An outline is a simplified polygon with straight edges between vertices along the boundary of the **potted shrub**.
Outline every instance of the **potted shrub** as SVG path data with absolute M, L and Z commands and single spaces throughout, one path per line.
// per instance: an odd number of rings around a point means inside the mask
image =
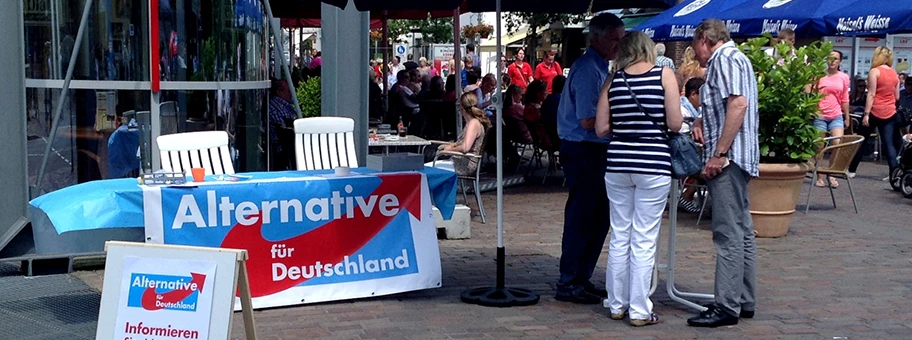
M 304 118 L 321 116 L 321 77 L 311 77 L 300 84 L 296 90 L 296 95 L 301 106 L 301 113 Z
M 740 45 L 741 50 L 747 55 L 753 65 L 758 84 L 759 119 L 760 177 L 752 180 L 749 185 L 750 207 L 757 237 L 781 237 L 787 233 L 809 165 L 808 161 L 813 158 L 820 146 L 821 135 L 813 125 L 813 120 L 818 114 L 818 103 L 822 97 L 817 89 L 818 80 L 826 74 L 826 60 L 832 49 L 832 43 L 815 42 L 804 47 L 794 48 L 782 43 L 775 46 L 776 56 L 768 55 L 764 49 L 771 37 L 753 38 Z

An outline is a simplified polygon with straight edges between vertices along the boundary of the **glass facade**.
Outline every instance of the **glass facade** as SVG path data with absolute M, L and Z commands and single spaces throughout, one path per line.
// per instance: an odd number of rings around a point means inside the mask
M 28 132 L 30 185 L 35 185 L 42 161 L 47 156 L 46 176 L 36 195 L 90 180 L 137 176 L 138 172 L 154 170 L 153 136 L 194 131 L 225 131 L 229 134 L 231 153 L 237 172 L 267 170 L 268 145 L 266 117 L 270 61 L 266 20 L 259 0 L 159 0 L 158 21 L 150 23 L 149 0 L 24 0 Z M 62 108 L 57 130 L 50 152 L 45 153 L 51 134 L 53 116 L 61 96 L 62 85 L 73 53 L 77 55 L 71 86 Z M 162 91 L 151 93 L 150 29 L 158 31 L 159 56 L 154 58 L 159 70 Z M 83 40 L 77 47 L 76 37 L 86 1 L 93 1 Z
M 73 79 L 83 80 L 149 81 L 148 46 L 149 26 L 147 1 L 119 1 L 95 0 L 87 23 L 84 41 L 76 52 L 77 56 Z M 26 63 L 26 78 L 31 79 L 64 79 L 71 55 L 74 51 L 76 38 L 85 1 L 47 0 L 24 0 L 24 8 Z

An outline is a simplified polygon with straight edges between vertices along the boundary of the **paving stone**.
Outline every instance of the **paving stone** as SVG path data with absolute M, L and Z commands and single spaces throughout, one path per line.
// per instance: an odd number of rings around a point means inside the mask
M 810 215 L 795 214 L 788 236 L 776 239 L 758 239 L 759 271 L 758 309 L 756 319 L 742 320 L 738 326 L 694 330 L 684 322 L 696 312 L 671 300 L 665 290 L 666 272 L 659 273 L 659 288 L 652 298 L 662 323 L 644 328 L 632 328 L 629 323 L 610 320 L 602 306 L 581 306 L 553 300 L 559 265 L 564 203 L 568 194 L 556 179 L 542 187 L 534 178 L 526 185 L 505 190 L 504 213 L 507 285 L 529 288 L 542 295 L 538 305 L 518 308 L 489 308 L 460 303 L 458 294 L 467 289 L 495 283 L 496 203 L 493 192 L 482 194 L 489 216 L 488 225 L 472 220 L 472 239 L 439 241 L 444 282 L 442 288 L 367 299 L 255 311 L 260 339 L 500 339 L 521 338 L 544 339 L 754 339 L 912 339 L 912 290 L 912 232 L 909 228 L 912 200 L 903 199 L 880 180 L 886 173 L 886 165 L 863 163 L 854 182 L 860 213 L 855 215 L 846 185 L 835 190 L 838 208 L 832 209 L 828 190 L 813 190 Z M 679 214 L 676 284 L 679 290 L 712 294 L 714 276 L 715 252 L 708 218 L 697 227 L 695 215 Z M 103 270 L 77 272 L 73 276 L 100 290 Z M 667 263 L 667 220 L 662 226 L 657 263 Z M 607 246 L 592 277 L 595 284 L 604 285 Z M 243 325 L 240 313 L 234 314 L 232 338 L 243 339 Z M 93 338 L 94 327 L 86 327 L 86 331 L 71 338 Z M 801 203 L 807 197 L 804 185 Z M 50 334 L 33 334 L 36 339 Z

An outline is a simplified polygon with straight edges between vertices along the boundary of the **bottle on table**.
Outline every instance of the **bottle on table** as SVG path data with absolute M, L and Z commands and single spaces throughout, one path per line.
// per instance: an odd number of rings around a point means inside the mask
M 401 116 L 400 115 L 397 129 L 398 127 L 398 133 L 399 137 L 406 137 L 407 133 L 407 129 L 405 127 Z

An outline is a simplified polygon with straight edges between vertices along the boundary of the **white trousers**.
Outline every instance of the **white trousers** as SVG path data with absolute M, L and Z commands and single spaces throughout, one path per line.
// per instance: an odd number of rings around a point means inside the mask
M 628 309 L 630 319 L 648 319 L 652 312 L 653 304 L 649 297 L 650 288 L 661 221 L 670 188 L 671 178 L 667 176 L 661 176 L 623 173 L 606 173 L 605 178 L 607 194 L 610 201 L 610 217 L 611 229 L 606 277 L 606 287 L 611 313 L 619 314 Z

